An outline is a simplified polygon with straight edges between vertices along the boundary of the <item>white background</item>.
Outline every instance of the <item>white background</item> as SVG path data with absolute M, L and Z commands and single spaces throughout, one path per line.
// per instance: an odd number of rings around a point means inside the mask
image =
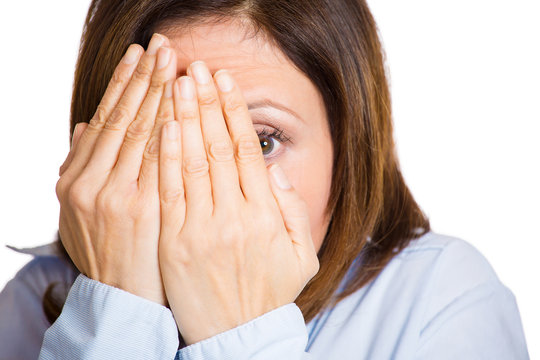
M 391 78 L 396 142 L 404 176 L 415 197 L 430 218 L 434 231 L 463 238 L 478 248 L 492 264 L 500 278 L 516 295 L 524 326 L 531 358 L 540 358 L 540 290 L 538 253 L 540 249 L 540 160 L 540 29 L 538 1 L 458 0 L 448 2 L 429 0 L 371 0 L 371 7 L 379 26 L 387 55 Z M 4 1 L 0 2 L 0 32 L 3 36 L 0 64 L 0 117 L 3 127 L 0 145 L 1 162 L 0 197 L 1 243 L 22 247 L 44 244 L 53 240 L 57 228 L 59 208 L 54 190 L 60 166 L 68 152 L 69 112 L 72 80 L 79 39 L 89 0 L 32 1 Z M 0 289 L 29 258 L 0 247 Z

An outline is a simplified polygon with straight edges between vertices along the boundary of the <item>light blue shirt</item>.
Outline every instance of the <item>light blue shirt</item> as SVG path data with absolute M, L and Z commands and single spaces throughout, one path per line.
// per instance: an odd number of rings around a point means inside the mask
M 291 360 L 426 359 L 529 359 L 518 308 L 512 292 L 500 282 L 487 260 L 474 247 L 460 239 L 431 232 L 411 242 L 409 246 L 394 257 L 376 279 L 331 308 L 319 314 L 306 325 L 300 309 L 293 303 L 286 304 L 242 325 L 178 350 L 177 328 L 171 311 L 165 307 L 121 290 L 79 275 L 71 288 L 60 317 L 45 333 L 39 359 L 175 359 L 204 360 L 279 359 Z M 29 279 L 39 277 L 39 271 L 69 278 L 68 270 L 49 257 L 38 257 L 29 264 L 35 270 L 23 269 L 6 287 L 0 295 L 0 359 L 17 358 L 18 351 L 8 352 L 7 348 L 41 343 L 43 335 L 27 329 L 38 327 L 42 312 L 36 303 L 34 309 L 24 298 Z M 15 318 L 23 313 L 31 314 L 19 325 Z

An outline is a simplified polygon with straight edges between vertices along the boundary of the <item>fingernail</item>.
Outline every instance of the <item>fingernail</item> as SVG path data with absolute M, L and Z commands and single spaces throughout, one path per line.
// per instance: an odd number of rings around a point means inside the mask
M 202 84 L 207 84 L 210 80 L 211 76 L 209 71 L 206 66 L 204 62 L 200 60 L 198 60 L 190 65 L 191 70 L 197 83 Z
M 176 121 L 174 119 L 173 121 L 169 121 L 166 125 L 166 130 L 167 138 L 170 140 L 176 140 L 178 137 L 178 125 Z
M 222 69 L 217 72 L 214 76 L 216 78 L 219 89 L 223 92 L 228 92 L 232 90 L 233 88 L 233 81 L 232 77 L 227 71 Z
M 191 100 L 193 99 L 195 95 L 195 91 L 193 82 L 191 78 L 186 76 L 183 76 L 179 79 L 180 85 L 179 84 L 180 90 L 180 94 L 183 99 L 187 100 Z
M 140 48 L 139 47 L 135 45 L 131 45 L 126 52 L 122 60 L 125 64 L 132 64 L 136 61 L 138 57 L 140 52 Z
M 168 62 L 169 64 L 170 56 L 171 52 L 169 48 L 161 47 L 159 50 L 158 54 L 157 63 L 157 69 L 161 69 L 167 66 Z
M 155 33 L 152 37 L 148 46 L 147 50 L 147 54 L 151 55 L 155 55 L 160 47 L 161 47 L 165 40 L 165 38 L 161 35 L 157 33 Z
M 284 190 L 290 189 L 291 185 L 282 169 L 281 168 L 278 164 L 273 164 L 270 169 L 270 171 L 273 177 L 275 182 L 278 187 Z

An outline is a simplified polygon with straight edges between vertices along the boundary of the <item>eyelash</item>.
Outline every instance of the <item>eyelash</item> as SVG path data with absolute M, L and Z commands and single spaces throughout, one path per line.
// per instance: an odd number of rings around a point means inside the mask
M 265 136 L 263 137 L 277 139 L 280 144 L 280 145 L 286 142 L 291 142 L 292 144 L 291 138 L 284 133 L 283 129 L 276 125 L 272 125 L 276 128 L 272 129 L 270 133 L 267 127 L 263 128 L 263 130 L 259 131 L 257 131 L 257 135 L 260 137 Z M 272 158 L 278 155 L 274 155 L 262 154 L 267 158 Z
M 290 141 L 290 137 L 287 136 L 282 129 L 277 126 L 275 130 L 274 128 L 272 133 L 268 133 L 267 130 L 269 128 L 265 127 L 262 131 L 257 132 L 257 135 L 260 136 L 264 135 L 269 137 L 273 137 L 277 139 L 282 143 Z

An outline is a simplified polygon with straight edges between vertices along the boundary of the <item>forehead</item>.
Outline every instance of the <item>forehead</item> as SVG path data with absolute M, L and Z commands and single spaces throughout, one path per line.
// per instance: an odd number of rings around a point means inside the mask
M 187 67 L 195 60 L 204 60 L 212 74 L 221 69 L 229 70 L 239 85 L 247 102 L 257 101 L 263 98 L 270 98 L 309 116 L 313 109 L 313 103 L 306 103 L 306 97 L 314 102 L 320 101 L 319 92 L 308 77 L 296 68 L 280 49 L 264 38 L 262 32 L 254 36 L 250 28 L 243 25 L 240 21 L 232 20 L 206 24 L 195 24 L 184 28 L 180 26 L 169 26 L 160 32 L 168 37 L 177 57 L 177 76 L 185 75 Z

